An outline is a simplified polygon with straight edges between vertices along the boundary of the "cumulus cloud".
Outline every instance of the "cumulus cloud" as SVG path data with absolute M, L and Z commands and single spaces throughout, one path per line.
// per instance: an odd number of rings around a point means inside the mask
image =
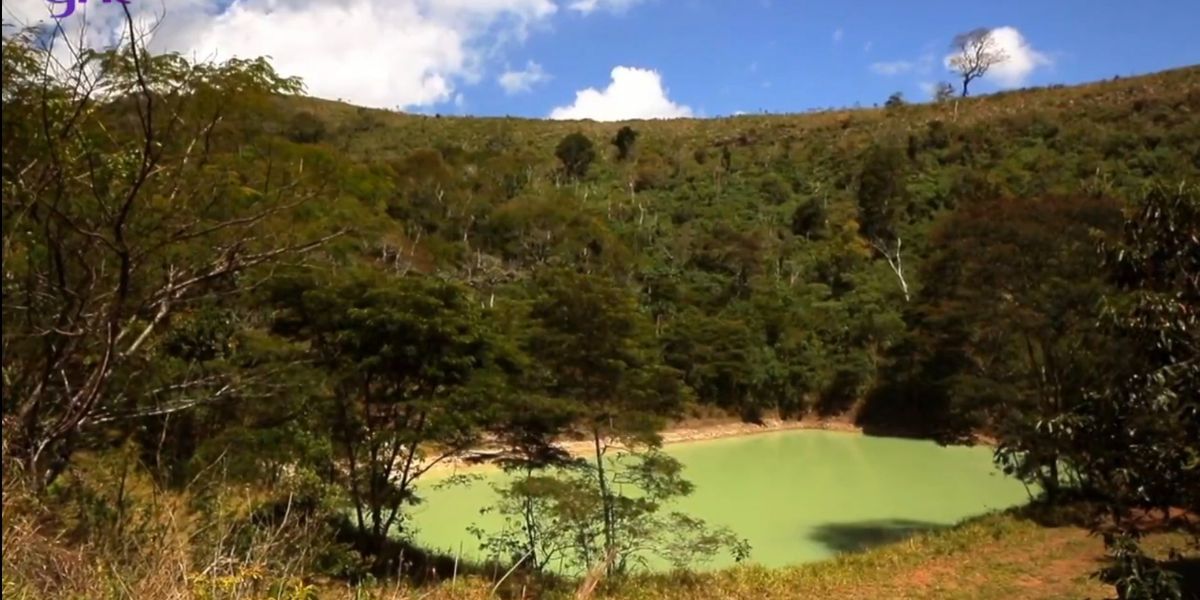
M 1016 28 L 1008 26 L 991 29 L 991 35 L 998 49 L 1002 51 L 1007 58 L 1003 61 L 992 66 L 983 78 L 1001 88 L 1013 88 L 1023 86 L 1033 72 L 1039 68 L 1054 65 L 1051 57 L 1035 49 Z M 946 56 L 944 63 L 949 67 L 951 55 Z
M 575 103 L 553 109 L 549 116 L 552 119 L 592 119 L 600 121 L 613 121 L 631 119 L 649 119 L 691 117 L 694 113 L 690 107 L 676 103 L 670 100 L 659 73 L 654 70 L 623 66 L 617 66 L 611 72 L 611 82 L 604 90 L 590 88 L 576 92 Z
M 1031 74 L 1038 68 L 1051 66 L 1053 62 L 1049 56 L 1035 49 L 1015 27 L 1006 26 L 992 30 L 992 37 L 1008 57 L 1005 61 L 993 66 L 984 77 L 1000 87 L 1005 88 L 1019 87 L 1025 84 Z
M 498 42 L 522 39 L 531 25 L 544 21 L 558 10 L 554 0 L 346 0 L 335 2 L 323 0 L 172 0 L 148 45 L 152 51 L 178 51 L 198 59 L 269 56 L 279 73 L 303 77 L 310 95 L 344 99 L 366 106 L 411 108 L 455 100 L 457 83 L 477 81 L 487 59 L 495 53 Z M 61 21 L 69 36 L 83 36 L 91 47 L 108 45 L 120 38 L 123 16 L 119 5 L 91 2 L 77 14 Z M 33 0 L 5 1 L 5 21 L 29 24 L 47 21 L 46 2 Z M 160 2 L 137 2 L 128 5 L 143 28 L 157 21 L 165 6 Z
M 528 61 L 525 68 L 521 70 L 507 70 L 496 79 L 507 94 L 512 95 L 531 91 L 534 86 L 549 80 L 550 76 L 545 73 L 541 65 L 533 61 Z
M 570 9 L 586 15 L 598 10 L 620 13 L 643 0 L 572 0 L 568 5 Z

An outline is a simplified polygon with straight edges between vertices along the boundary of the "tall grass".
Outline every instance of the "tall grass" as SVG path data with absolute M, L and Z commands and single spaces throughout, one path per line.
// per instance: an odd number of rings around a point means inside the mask
M 269 519 L 253 512 L 258 505 L 252 492 L 224 485 L 215 496 L 191 488 L 178 493 L 165 491 L 124 456 L 117 460 L 94 460 L 83 469 L 74 469 L 45 494 L 35 495 L 28 489 L 14 466 L 5 465 L 3 488 L 3 597 L 25 599 L 254 599 L 265 598 L 288 599 L 316 598 L 316 587 L 301 578 L 329 543 L 320 522 L 300 515 L 289 501 Z

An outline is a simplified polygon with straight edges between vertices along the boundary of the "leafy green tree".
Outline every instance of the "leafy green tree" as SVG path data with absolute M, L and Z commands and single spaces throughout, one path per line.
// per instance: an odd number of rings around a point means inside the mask
M 722 315 L 711 317 L 689 312 L 677 318 L 665 336 L 665 350 L 670 364 L 684 373 L 685 380 L 699 396 L 750 421 L 759 421 L 764 411 L 769 408 L 763 398 L 771 362 L 768 351 L 755 324 Z
M 478 373 L 491 366 L 493 350 L 477 304 L 462 287 L 423 276 L 389 280 L 366 276 L 333 285 L 310 277 L 281 282 L 273 294 L 280 308 L 274 328 L 280 333 L 305 342 L 311 347 L 312 359 L 327 377 L 328 410 L 325 417 L 335 458 L 334 469 L 352 504 L 356 527 L 378 548 L 394 528 L 403 526 L 403 508 L 418 501 L 413 485 L 422 475 L 439 462 L 464 453 L 478 442 L 481 426 L 486 417 L 481 401 L 482 390 L 473 387 Z
M 886 109 L 897 109 L 907 104 L 901 92 L 895 92 L 888 97 L 884 105 Z
M 904 185 L 906 173 L 906 161 L 904 155 L 898 148 L 882 145 L 873 145 L 867 152 L 859 175 L 857 198 L 860 232 L 877 253 L 885 258 L 898 279 L 906 300 L 910 298 L 909 286 L 904 271 L 902 251 L 903 239 L 899 231 L 900 211 L 907 206 L 907 191 Z
M 290 120 L 287 131 L 288 138 L 297 143 L 312 144 L 324 141 L 328 134 L 325 122 L 309 111 L 298 111 Z
M 1121 213 L 1113 202 L 1090 198 L 1050 198 L 1037 201 L 999 201 L 976 204 L 959 210 L 940 227 L 934 237 L 936 253 L 926 265 L 920 313 L 940 349 L 929 356 L 936 361 L 947 351 L 955 355 L 953 371 L 938 373 L 945 366 L 931 363 L 927 368 L 938 375 L 953 409 L 968 415 L 957 421 L 994 430 L 999 436 L 996 458 L 1008 471 L 1025 480 L 1038 483 L 1053 498 L 1066 475 L 1061 471 L 1074 427 L 1074 411 L 1086 401 L 1086 389 L 1117 353 L 1095 325 L 1099 316 L 1097 302 L 1109 289 L 1095 267 L 1095 237 L 1115 233 Z
M 579 406 L 580 426 L 592 440 L 594 449 L 593 475 L 600 500 L 605 553 L 616 551 L 621 534 L 618 516 L 619 503 L 611 473 L 607 469 L 606 455 L 614 443 L 657 446 L 658 432 L 666 418 L 676 413 L 685 395 L 677 373 L 663 364 L 646 318 L 638 308 L 635 296 L 611 280 L 595 275 L 584 275 L 559 270 L 545 273 L 537 280 L 538 294 L 531 309 L 534 331 L 531 335 L 529 353 L 544 364 L 553 378 L 547 390 L 552 396 L 573 399 Z
M 702 520 L 668 508 L 671 503 L 691 493 L 694 487 L 682 477 L 682 464 L 659 451 L 625 452 L 609 459 L 610 478 L 619 488 L 612 496 L 611 520 L 618 535 L 610 541 L 606 534 L 606 505 L 599 481 L 585 463 L 578 463 L 556 472 L 529 476 L 496 486 L 499 502 L 481 512 L 499 512 L 506 523 L 497 533 L 489 534 L 478 528 L 472 528 L 487 550 L 497 557 L 517 561 L 539 573 L 553 566 L 560 572 L 580 577 L 598 565 L 606 565 L 614 573 L 626 573 L 635 568 L 648 568 L 652 559 L 666 560 L 675 569 L 696 568 L 726 550 L 739 562 L 749 557 L 750 545 L 727 528 L 711 528 Z
M 586 136 L 578 131 L 567 135 L 558 144 L 555 151 L 555 155 L 559 160 L 566 175 L 574 179 L 581 179 L 585 177 L 591 164 L 597 156 L 592 141 Z
M 1068 455 L 1092 489 L 1097 490 L 1105 513 L 1117 526 L 1106 533 L 1106 542 L 1117 561 L 1102 575 L 1116 586 L 1121 598 L 1182 598 L 1178 577 L 1147 557 L 1136 541 L 1143 532 L 1129 517 L 1130 511 L 1181 508 L 1194 513 L 1200 509 L 1200 358 L 1200 190 L 1183 186 L 1173 190 L 1157 187 L 1148 194 L 1126 220 L 1121 237 L 1105 248 L 1111 281 L 1124 293 L 1110 295 L 1104 318 L 1105 329 L 1116 341 L 1111 351 L 1120 356 L 1086 402 L 1076 407 Z M 1193 548 L 1197 542 L 1195 522 L 1186 520 L 1181 525 L 1191 531 Z
M 238 290 L 247 271 L 296 253 L 314 250 L 334 235 L 320 223 L 308 223 L 294 209 L 316 195 L 325 170 L 317 159 L 303 172 L 300 158 L 264 136 L 253 115 L 278 96 L 300 92 L 300 81 L 279 76 L 265 60 L 236 59 L 217 64 L 192 64 L 177 54 L 151 55 L 137 43 L 101 52 L 82 52 L 66 60 L 30 32 L 4 38 L 3 120 L 4 338 L 5 359 L 3 389 L 7 451 L 40 488 L 56 479 L 79 446 L 95 440 L 91 435 L 149 414 L 165 414 L 172 405 L 183 411 L 198 402 L 236 395 L 236 380 L 201 377 L 165 382 L 158 392 L 188 390 L 189 403 L 143 388 L 139 373 L 156 370 L 157 347 L 189 306 Z
M 825 202 L 816 198 L 811 198 L 798 205 L 792 214 L 791 225 L 791 230 L 793 234 L 812 240 L 819 240 L 826 236 L 828 231 L 828 212 L 825 206 Z
M 482 240 L 488 249 L 507 260 L 512 260 L 529 267 L 573 264 L 588 271 L 616 269 L 628 259 L 628 250 L 602 218 L 587 211 L 578 197 L 566 191 L 554 194 L 520 196 L 494 212 L 482 231 Z
M 628 125 L 621 127 L 610 142 L 616 147 L 618 154 L 617 159 L 623 161 L 630 157 L 639 133 Z

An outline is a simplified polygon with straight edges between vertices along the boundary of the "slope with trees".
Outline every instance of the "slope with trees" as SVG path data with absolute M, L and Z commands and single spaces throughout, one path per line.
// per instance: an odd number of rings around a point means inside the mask
M 616 575 L 637 560 L 630 540 L 649 539 L 667 559 L 743 548 L 735 537 L 659 509 L 689 489 L 675 465 L 654 451 L 657 428 L 674 417 L 717 411 L 755 421 L 768 414 L 854 418 L 868 428 L 961 441 L 983 433 L 998 438 L 998 461 L 1056 496 L 1088 496 L 1119 522 L 1128 511 L 1195 505 L 1195 183 L 1200 172 L 1200 71 L 1195 68 L 1070 88 L 1027 90 L 947 103 L 800 115 L 614 124 L 422 117 L 301 98 L 299 82 L 277 76 L 264 60 L 206 65 L 124 49 L 80 57 L 62 79 L 46 75 L 47 52 L 30 36 L 4 40 L 4 477 L 50 506 L 47 522 L 80 540 L 101 529 L 155 546 L 171 537 L 137 519 L 151 513 L 129 507 L 170 496 L 189 509 L 186 555 L 210 579 L 227 576 L 262 535 L 315 549 L 263 567 L 355 577 L 390 574 L 418 549 L 392 556 L 425 469 L 435 460 L 495 458 L 528 476 L 507 494 L 517 533 L 495 544 L 544 565 L 547 538 L 519 528 L 528 515 L 582 511 L 570 551 Z M 569 434 L 588 436 L 595 454 L 558 479 L 545 467 L 573 464 L 550 442 Z M 1121 584 L 1153 564 L 1115 535 L 1125 568 L 1112 576 Z M 637 443 L 624 468 L 610 468 L 609 445 L 618 439 Z M 650 494 L 628 496 L 613 486 L 622 479 Z M 501 449 L 480 457 L 476 442 L 486 439 Z M 135 556 L 119 553 L 122 568 L 140 568 Z

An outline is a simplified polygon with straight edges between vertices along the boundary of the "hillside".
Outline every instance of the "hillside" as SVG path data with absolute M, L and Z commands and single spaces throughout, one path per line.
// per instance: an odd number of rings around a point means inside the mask
M 320 593 L 525 595 L 526 589 L 561 591 L 603 582 L 602 594 L 670 598 L 682 582 L 732 597 L 791 593 L 814 576 L 833 594 L 935 590 L 919 563 L 964 574 L 963 595 L 1008 595 L 1020 548 L 1045 543 L 1083 557 L 1068 564 L 1070 585 L 1036 577 L 1048 597 L 1096 590 L 1081 574 L 1089 563 L 1115 565 L 1108 582 L 1157 597 L 1176 586 L 1160 546 L 1139 547 L 1137 514 L 1183 514 L 1177 529 L 1196 533 L 1200 370 L 1200 67 L 1074 87 L 1029 90 L 927 105 L 723 119 L 604 123 L 415 116 L 304 98 L 300 81 L 278 75 L 266 59 L 195 65 L 183 57 L 112 50 L 63 60 L 28 32 L 4 38 L 3 116 L 4 592 L 19 597 L 311 598 Z M 668 509 L 694 489 L 680 461 L 662 452 L 660 431 L 674 420 L 851 419 L 866 432 L 925 437 L 948 443 L 993 440 L 995 463 L 1055 509 L 1080 509 L 1093 531 L 1104 529 L 1111 562 L 1095 563 L 1097 540 L 1000 515 L 860 557 L 778 571 L 736 569 L 705 576 L 687 571 L 720 552 L 742 562 L 752 550 L 738 532 Z M 495 491 L 500 531 L 477 533 L 490 553 L 486 564 L 468 565 L 416 545 L 411 518 L 430 468 L 459 460 L 495 462 L 513 476 Z M 682 573 L 647 577 L 636 568 L 648 556 L 670 560 Z M 555 442 L 570 437 L 588 444 L 587 456 L 575 460 Z
M 301 124 L 314 117 L 324 132 L 320 143 L 353 163 L 359 189 L 351 192 L 387 212 L 397 223 L 387 239 L 399 261 L 420 271 L 448 273 L 483 289 L 519 279 L 546 265 L 575 265 L 611 273 L 638 289 L 642 308 L 653 317 L 672 365 L 691 365 L 688 381 L 702 402 L 749 416 L 765 411 L 838 413 L 847 409 L 878 380 L 888 349 L 904 339 L 906 302 L 888 262 L 863 238 L 857 202 L 865 169 L 872 168 L 895 182 L 893 203 L 906 283 L 919 295 L 931 228 L 957 207 L 977 200 L 1100 197 L 1125 203 L 1139 198 L 1150 184 L 1195 181 L 1200 165 L 1200 67 L 1071 87 L 1026 90 L 946 103 L 817 113 L 610 124 L 404 115 L 309 99 L 290 98 L 280 109 Z M 561 138 L 580 131 L 597 147 L 597 158 L 583 179 L 565 178 L 553 153 Z M 626 125 L 639 133 L 630 158 L 620 161 L 611 140 Z

